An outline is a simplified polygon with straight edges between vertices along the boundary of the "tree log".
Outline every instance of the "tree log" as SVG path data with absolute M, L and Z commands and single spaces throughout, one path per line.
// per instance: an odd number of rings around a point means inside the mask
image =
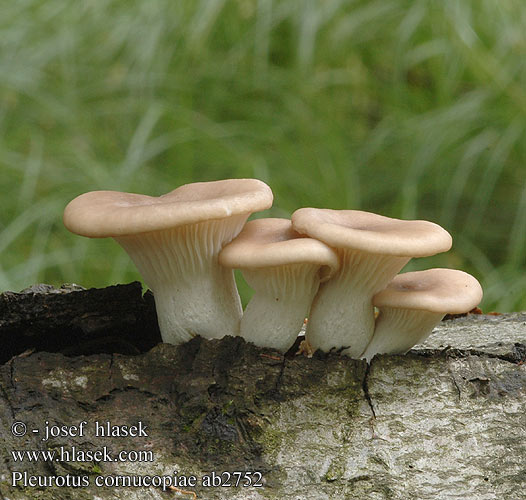
M 13 356 L 0 367 L 0 436 L 1 450 L 0 491 L 5 499 L 164 499 L 168 498 L 231 499 L 440 499 L 444 498 L 495 499 L 526 499 L 526 313 L 495 316 L 474 315 L 442 322 L 427 341 L 404 356 L 377 356 L 370 364 L 334 354 L 316 353 L 312 358 L 257 348 L 237 336 L 208 341 L 197 337 L 180 347 L 160 343 L 149 349 L 158 332 L 152 300 L 142 297 L 136 284 L 99 290 L 48 291 L 0 297 L 0 334 L 6 343 L 10 335 L 18 338 L 7 350 Z M 90 343 L 90 332 L 94 339 L 112 337 L 114 346 L 132 344 L 140 354 L 107 352 L 108 343 Z M 93 329 L 78 327 L 91 317 Z
M 0 355 L 0 363 L 4 363 L 12 357 L 29 349 L 43 350 L 71 355 L 107 352 L 111 353 L 136 354 L 146 351 L 161 341 L 153 297 L 150 291 L 142 296 L 142 286 L 138 281 L 125 285 L 112 286 L 102 289 L 93 289 L 87 290 L 77 285 L 64 285 L 58 289 L 46 284 L 35 285 L 20 293 L 6 292 L 0 295 L 0 341 L 4 347 Z

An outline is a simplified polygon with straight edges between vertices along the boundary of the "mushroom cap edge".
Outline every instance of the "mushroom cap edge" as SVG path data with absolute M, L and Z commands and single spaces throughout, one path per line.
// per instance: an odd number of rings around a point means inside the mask
M 301 235 L 293 230 L 290 219 L 270 218 L 250 220 L 238 236 L 231 242 L 223 248 L 219 255 L 219 262 L 226 267 L 242 269 L 253 269 L 307 263 L 317 264 L 329 267 L 330 271 L 329 275 L 333 275 L 339 268 L 339 261 L 337 253 L 327 245 L 321 241 Z
M 395 276 L 385 289 L 376 294 L 373 299 L 373 305 L 380 308 L 385 307 L 419 310 L 426 310 L 430 312 L 458 314 L 468 312 L 479 304 L 483 296 L 483 290 L 477 279 L 464 271 L 442 268 L 433 268 L 428 270 L 403 273 Z
M 341 210 L 310 208 L 302 208 L 295 211 L 292 215 L 293 228 L 300 233 L 320 240 L 335 248 L 346 248 L 358 250 L 373 254 L 414 257 L 421 257 L 433 255 L 450 250 L 452 243 L 451 235 L 439 225 L 429 221 L 421 220 L 404 220 L 391 218 L 373 213 L 356 210 Z
M 249 213 L 270 208 L 273 198 L 271 189 L 263 182 L 256 179 L 228 179 L 224 180 L 187 184 L 179 187 L 168 193 L 157 197 L 139 194 L 114 191 L 93 191 L 82 194 L 71 201 L 64 210 L 63 221 L 67 229 L 74 233 L 89 237 L 109 237 L 130 235 L 166 229 L 177 226 L 224 218 L 234 215 Z

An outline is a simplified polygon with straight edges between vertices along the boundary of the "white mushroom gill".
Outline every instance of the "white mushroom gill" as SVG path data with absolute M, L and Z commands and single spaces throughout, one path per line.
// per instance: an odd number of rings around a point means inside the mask
M 339 249 L 341 264 L 340 270 L 332 279 L 321 285 L 312 305 L 306 332 L 306 338 L 313 350 L 320 349 L 327 352 L 333 349 L 343 349 L 342 353 L 354 357 L 359 356 L 370 341 L 374 330 L 374 309 L 371 298 L 386 286 L 389 281 L 411 260 L 407 257 L 401 257 L 372 254 L 349 249 Z
M 189 224 L 165 230 L 113 238 L 127 251 L 147 284 L 154 294 L 160 329 L 163 335 L 163 341 L 176 344 L 184 342 L 198 334 L 206 338 L 221 337 L 225 335 L 238 335 L 242 309 L 232 270 L 218 265 L 218 255 L 223 246 L 231 241 L 241 230 L 247 219 L 249 214 L 240 214 L 221 219 Z
M 424 341 L 432 332 L 434 328 L 444 317 L 445 313 L 421 310 L 403 309 L 387 307 L 383 307 L 380 311 L 376 321 L 375 331 L 373 337 L 364 352 L 360 357 L 369 361 L 377 354 L 389 353 L 390 354 L 403 354 L 410 350 L 413 346 Z
M 256 292 L 245 309 L 241 322 L 240 335 L 250 342 L 263 347 L 269 347 L 284 352 L 290 348 L 294 342 L 309 311 L 312 301 L 318 289 L 320 281 L 320 264 L 290 264 L 283 266 L 242 270 L 243 275 L 247 282 Z

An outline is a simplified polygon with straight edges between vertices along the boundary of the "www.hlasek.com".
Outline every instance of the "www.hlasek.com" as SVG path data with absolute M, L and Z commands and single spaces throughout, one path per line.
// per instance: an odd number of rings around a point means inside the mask
M 200 477 L 193 475 L 182 475 L 175 471 L 171 474 L 159 475 L 125 475 L 111 474 L 103 475 L 98 465 L 92 469 L 99 474 L 69 475 L 33 475 L 26 471 L 13 471 L 11 475 L 11 487 L 67 487 L 86 488 L 90 486 L 115 488 L 116 487 L 155 487 L 165 491 L 173 488 L 202 487 L 261 487 L 263 478 L 261 472 L 211 472 Z M 61 445 L 45 450 L 11 450 L 11 456 L 14 463 L 58 462 L 67 463 L 75 462 L 100 464 L 104 463 L 143 462 L 154 462 L 154 453 L 150 450 L 122 450 L 114 452 L 106 446 L 96 449 L 85 449 L 75 445 L 67 446 Z M 87 421 L 83 421 L 76 425 L 54 425 L 46 421 L 43 429 L 35 428 L 31 429 L 23 422 L 17 421 L 12 424 L 11 431 L 14 436 L 22 437 L 27 434 L 42 435 L 41 441 L 48 442 L 51 438 L 66 437 L 84 437 L 88 425 Z M 147 426 L 140 421 L 135 425 L 114 425 L 109 422 L 95 422 L 93 437 L 128 437 L 141 438 L 148 437 Z
M 154 462 L 154 453 L 150 450 L 122 450 L 115 454 L 111 453 L 107 445 L 97 450 L 86 450 L 73 446 L 69 447 L 61 446 L 59 448 L 51 450 L 12 450 L 11 454 L 14 462 L 37 462 L 41 461 L 52 462 L 54 461 L 59 462 Z

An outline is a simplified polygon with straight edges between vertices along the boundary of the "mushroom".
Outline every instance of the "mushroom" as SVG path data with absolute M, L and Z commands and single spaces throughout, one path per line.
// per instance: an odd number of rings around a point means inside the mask
M 164 342 L 175 344 L 184 342 L 196 335 L 212 338 L 238 334 L 242 309 L 232 270 L 219 266 L 218 259 L 219 251 L 239 233 L 252 212 L 270 208 L 273 198 L 271 190 L 265 183 L 254 179 L 233 179 L 184 185 L 164 195 L 157 197 L 111 191 L 93 191 L 79 196 L 69 203 L 64 212 L 64 224 L 71 232 L 88 237 L 113 237 L 131 257 L 147 285 L 154 294 L 160 329 Z
M 410 272 L 397 275 L 386 288 L 374 296 L 373 303 L 379 310 L 374 334 L 362 357 L 370 361 L 376 354 L 383 353 L 392 354 L 405 353 L 413 346 L 425 340 L 436 326 L 447 313 L 459 314 L 468 312 L 479 304 L 483 295 L 481 284 L 471 275 L 459 270 L 435 268 L 423 271 Z
M 343 353 L 355 358 L 362 353 L 371 339 L 374 329 L 374 311 L 371 298 L 386 286 L 393 277 L 404 267 L 411 257 L 423 257 L 446 251 L 451 247 L 451 235 L 441 227 L 428 221 L 395 219 L 363 211 L 302 208 L 292 214 L 292 226 L 298 232 L 320 240 L 339 251 L 341 265 L 340 270 L 332 279 L 321 285 L 313 303 L 306 332 L 306 339 L 313 350 L 320 349 L 327 352 L 333 349 L 340 349 Z
M 240 335 L 248 341 L 262 347 L 268 347 L 284 352 L 293 344 L 309 311 L 313 299 L 321 282 L 327 280 L 339 267 L 338 256 L 332 249 L 322 242 L 300 235 L 293 230 L 289 219 L 267 218 L 249 221 L 237 237 L 220 252 L 219 261 L 224 266 L 241 269 L 243 276 L 255 292 L 246 308 L 241 321 Z

